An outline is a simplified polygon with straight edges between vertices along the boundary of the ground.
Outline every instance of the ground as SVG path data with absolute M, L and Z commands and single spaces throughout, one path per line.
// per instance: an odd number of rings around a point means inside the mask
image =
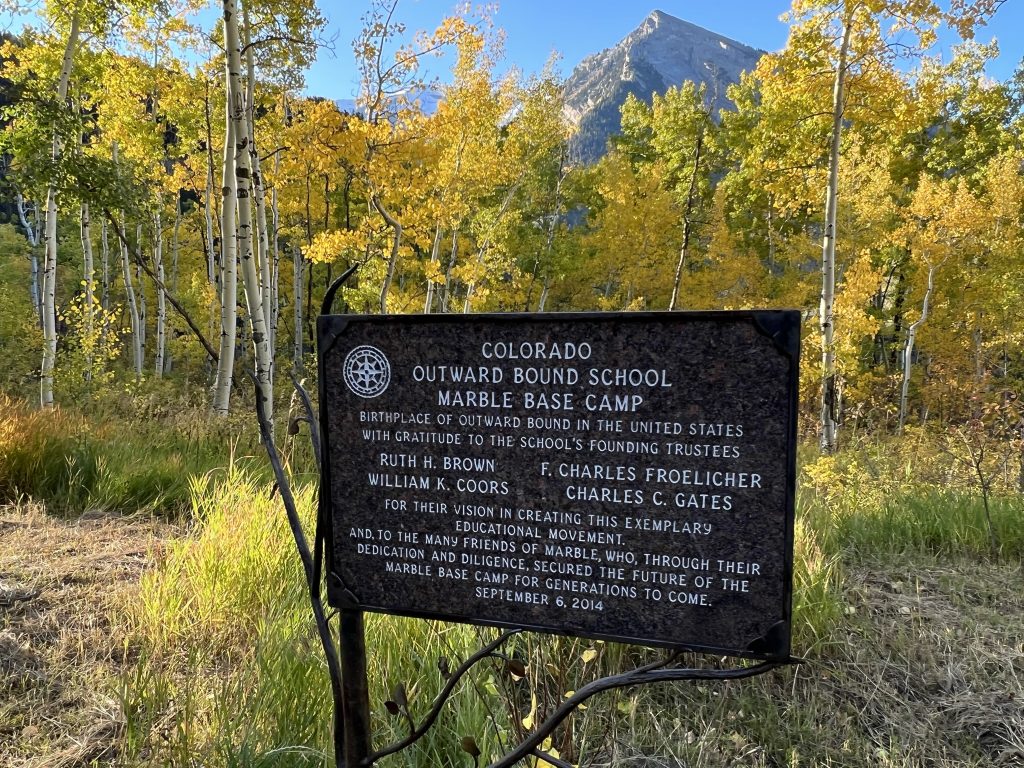
M 172 531 L 169 526 L 148 520 L 91 515 L 72 521 L 49 518 L 37 506 L 0 507 L 0 764 L 6 768 L 67 768 L 112 762 L 116 757 L 121 721 L 117 689 L 118 674 L 130 660 L 125 631 L 115 620 L 117 607 L 130 597 L 146 564 Z

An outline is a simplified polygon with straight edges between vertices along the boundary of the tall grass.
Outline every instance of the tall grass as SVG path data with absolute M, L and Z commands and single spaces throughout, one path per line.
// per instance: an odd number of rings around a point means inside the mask
M 174 766 L 189 759 L 208 766 L 317 766 L 330 764 L 330 695 L 322 653 L 315 636 L 300 566 L 281 507 L 264 483 L 236 470 L 223 477 L 209 475 L 191 482 L 193 534 L 170 545 L 155 568 L 143 576 L 138 603 L 129 608 L 140 659 L 121 684 L 122 707 L 126 715 L 126 753 L 135 762 Z M 527 679 L 518 679 L 503 660 L 487 660 L 466 680 L 427 738 L 415 749 L 389 760 L 391 765 L 459 765 L 462 737 L 473 735 L 484 755 L 498 755 L 523 736 L 531 720 L 539 721 L 571 692 L 595 677 L 657 659 L 659 651 L 575 638 L 528 635 L 515 638 L 504 650 L 527 666 Z M 390 716 L 382 706 L 400 683 L 405 687 L 412 712 L 424 712 L 445 682 L 438 664 L 443 657 L 454 665 L 496 635 L 493 629 L 368 614 L 366 626 L 374 737 L 378 745 L 406 735 L 404 720 Z M 797 530 L 796 647 L 805 649 L 825 641 L 840 610 L 837 561 L 822 550 L 813 532 L 801 525 Z M 650 718 L 652 713 L 637 710 L 640 694 L 625 692 L 598 697 L 572 718 L 566 742 L 548 746 L 576 760 L 609 754 L 625 720 Z M 298 506 L 308 527 L 313 518 L 314 494 L 310 484 L 296 487 Z
M 232 766 L 326 766 L 332 764 L 330 740 L 331 705 L 327 675 L 312 622 L 300 566 L 280 504 L 262 478 L 236 467 L 228 471 L 195 476 L 187 485 L 193 529 L 189 536 L 172 544 L 142 581 L 139 601 L 129 608 L 138 659 L 121 683 L 126 759 L 138 764 Z M 885 454 L 853 453 L 806 464 L 798 500 L 794 561 L 794 652 L 819 662 L 842 658 L 849 649 L 841 628 L 846 618 L 843 590 L 843 565 L 882 553 L 964 557 L 992 556 L 981 498 L 968 490 L 938 491 L 917 481 L 912 466 L 900 474 L 884 466 Z M 778 702 L 771 680 L 725 686 L 669 686 L 601 695 L 572 717 L 559 742 L 547 746 L 573 763 L 627 759 L 670 742 L 679 758 L 704 761 L 725 736 L 714 723 L 742 722 L 745 736 L 728 735 L 739 755 L 745 739 L 755 739 L 774 761 L 799 763 L 798 753 L 787 744 L 788 732 L 814 733 L 815 712 Z M 497 756 L 587 680 L 652 660 L 657 651 L 575 638 L 525 635 L 508 644 L 506 651 L 527 666 L 527 677 L 519 680 L 502 661 L 487 661 L 466 681 L 428 736 L 414 749 L 389 759 L 389 765 L 455 765 L 467 758 L 460 753 L 462 737 L 472 735 L 485 756 Z M 378 746 L 405 735 L 405 722 L 382 707 L 399 683 L 405 687 L 412 712 L 424 712 L 443 683 L 439 659 L 461 660 L 494 636 L 494 630 L 369 614 L 367 622 L 373 729 Z M 1023 550 L 1019 500 L 1005 495 L 992 501 L 992 517 L 1001 557 L 1019 557 Z M 308 528 L 313 516 L 313 485 L 298 483 L 298 503 Z M 682 708 L 694 712 L 694 719 L 664 717 Z M 622 733 L 628 734 L 630 749 L 623 752 Z M 698 722 L 707 732 L 693 734 Z
M 0 503 L 11 503 L 26 497 L 42 502 L 51 513 L 72 515 L 92 511 L 177 513 L 188 508 L 190 501 L 190 478 L 216 470 L 228 463 L 230 433 L 238 428 L 236 423 L 225 426 L 210 422 L 205 411 L 184 407 L 165 414 L 139 413 L 120 421 L 89 419 L 73 410 L 58 408 L 42 411 L 0 393 Z M 246 451 L 253 454 L 257 446 L 254 433 L 247 435 Z M 253 472 L 264 463 L 251 462 Z M 247 463 L 241 456 L 234 461 Z
M 988 515 L 981 491 L 973 486 L 971 473 L 965 462 L 943 450 L 943 435 L 916 435 L 904 442 L 877 442 L 836 455 L 806 461 L 803 467 L 798 498 L 798 515 L 815 534 L 824 550 L 854 560 L 876 555 L 916 554 L 949 557 L 1020 559 L 1024 554 L 1024 496 L 1002 477 L 992 475 L 993 494 L 988 498 Z M 1017 476 L 1011 467 L 1001 466 L 999 473 L 1009 479 Z
M 23 495 L 44 496 L 58 506 L 69 508 L 82 508 L 101 475 L 100 460 L 85 421 L 80 417 L 57 408 L 48 412 L 31 410 L 25 404 L 0 393 L 0 501 L 12 501 Z
M 981 496 L 962 489 L 940 490 L 922 490 L 917 494 L 903 494 L 885 499 L 880 505 L 861 509 L 853 514 L 829 514 L 827 509 L 817 509 L 813 512 L 819 516 L 816 526 L 833 550 L 844 549 L 849 557 L 864 558 L 872 555 L 913 553 L 955 557 L 1020 559 L 1024 553 L 1024 498 L 1007 496 L 990 499 L 991 533 Z M 993 536 L 996 543 L 994 551 L 991 541 Z
M 139 602 L 131 610 L 134 636 L 143 649 L 139 661 L 121 684 L 122 705 L 127 719 L 126 745 L 133 759 L 171 765 L 188 757 L 209 766 L 300 766 L 329 764 L 330 694 L 322 652 L 316 640 L 300 565 L 278 499 L 270 499 L 267 488 L 237 471 L 222 480 L 202 479 L 192 482 L 195 534 L 173 544 L 157 567 L 143 578 Z M 456 658 L 477 643 L 477 629 L 370 615 L 367 626 L 373 701 L 384 702 L 399 682 L 406 686 L 412 707 L 424 706 L 443 683 L 437 663 L 441 657 Z M 426 754 L 457 754 L 462 735 L 485 732 L 486 706 L 469 704 L 442 719 L 425 744 Z M 375 727 L 384 737 L 399 735 L 401 726 L 382 710 L 375 713 Z M 312 518 L 313 498 L 309 485 L 297 488 L 297 502 L 307 522 Z

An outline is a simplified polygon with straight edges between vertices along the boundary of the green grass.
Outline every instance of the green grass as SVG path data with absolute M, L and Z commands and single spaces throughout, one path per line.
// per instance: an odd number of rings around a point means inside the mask
M 953 557 L 1020 559 L 1024 554 L 1024 496 L 1003 495 L 990 498 L 991 532 L 980 493 L 959 489 L 944 491 L 923 487 L 915 493 L 901 492 L 884 498 L 875 504 L 836 508 L 817 502 L 808 492 L 801 495 L 799 508 L 827 551 L 843 554 L 848 559 L 859 560 L 879 553 L 933 555 Z
M 177 764 L 188 755 L 214 766 L 300 766 L 329 764 L 330 701 L 328 683 L 297 557 L 280 503 L 263 483 L 236 469 L 225 477 L 209 475 L 191 483 L 194 534 L 172 544 L 155 569 L 144 575 L 138 603 L 129 608 L 141 656 L 132 673 L 121 682 L 121 699 L 127 722 L 125 746 L 132 759 L 163 765 Z M 420 747 L 392 760 L 393 765 L 442 765 L 457 762 L 462 738 L 471 734 L 485 755 L 497 755 L 523 735 L 531 713 L 538 719 L 594 676 L 625 670 L 658 657 L 658 651 L 573 638 L 530 635 L 515 638 L 504 650 L 528 665 L 528 680 L 517 680 L 502 661 L 487 661 L 463 684 L 455 700 Z M 387 714 L 382 706 L 400 683 L 406 688 L 412 712 L 425 712 L 444 682 L 437 664 L 442 657 L 455 663 L 495 636 L 491 629 L 368 614 L 367 627 L 373 725 L 378 745 L 404 735 L 404 722 Z M 812 648 L 825 643 L 842 609 L 838 593 L 839 571 L 836 559 L 824 553 L 809 529 L 800 525 L 797 540 L 795 647 Z M 621 693 L 595 699 L 570 723 L 574 738 L 560 747 L 578 758 L 608 753 L 623 719 L 638 717 L 634 696 Z M 296 495 L 307 526 L 313 515 L 313 487 L 300 484 Z
M 0 503 L 14 503 L 24 498 L 42 502 L 51 514 L 70 515 L 99 511 L 135 514 L 139 512 L 174 514 L 189 509 L 191 478 L 224 471 L 225 464 L 240 464 L 265 477 L 267 472 L 254 431 L 241 429 L 237 421 L 217 423 L 206 412 L 183 406 L 172 414 L 154 414 L 143 411 L 119 420 L 88 418 L 70 409 L 39 410 L 0 394 Z M 230 444 L 238 453 L 237 457 L 227 448 Z
M 266 486 L 236 471 L 224 478 L 205 478 L 192 484 L 196 534 L 173 544 L 158 568 L 144 576 L 138 605 L 129 608 L 142 657 L 121 686 L 122 705 L 127 718 L 126 745 L 135 760 L 147 755 L 157 764 L 176 764 L 187 756 L 203 755 L 202 763 L 226 766 L 298 766 L 327 764 L 331 704 L 322 653 L 315 635 L 300 566 L 278 498 L 271 500 Z M 406 684 L 412 705 L 421 707 L 441 681 L 436 662 L 443 656 L 456 658 L 477 642 L 477 629 L 454 625 L 441 628 L 426 622 L 369 616 L 367 632 L 372 649 L 370 677 L 379 683 L 373 694 L 377 703 L 387 699 L 398 682 Z M 465 735 L 481 728 L 488 712 L 460 706 L 454 719 L 445 719 L 427 742 L 427 751 L 446 752 Z M 313 495 L 309 486 L 297 488 L 297 498 L 307 522 L 312 518 Z M 384 733 L 398 734 L 397 724 L 385 714 L 375 725 Z

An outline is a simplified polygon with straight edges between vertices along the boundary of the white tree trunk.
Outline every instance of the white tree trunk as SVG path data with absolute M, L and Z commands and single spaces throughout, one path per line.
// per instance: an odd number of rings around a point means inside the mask
M 675 310 L 684 269 L 687 259 L 692 230 L 692 217 L 703 145 L 703 130 L 698 132 L 695 145 L 692 170 L 683 217 L 683 236 L 674 276 L 673 285 L 668 310 Z
M 128 246 L 125 238 L 118 238 L 122 269 L 122 275 L 125 287 L 126 301 L 129 311 L 131 334 L 133 366 L 137 382 L 141 379 L 143 371 L 143 349 L 141 326 L 141 319 L 131 274 L 131 264 Z M 118 162 L 118 145 L 115 140 L 112 147 L 114 165 L 116 169 Z M 127 233 L 124 212 L 119 213 L 121 233 Z
M 497 223 L 502 220 L 522 182 L 522 177 L 519 178 L 507 192 L 497 215 L 494 226 L 497 227 Z M 476 281 L 470 281 L 467 286 L 463 309 L 463 313 L 469 313 L 471 310 L 471 302 L 475 289 Z M 477 259 L 477 266 L 482 265 L 486 254 L 489 249 L 491 242 L 491 236 L 489 233 L 478 250 Z
M 836 444 L 838 409 L 838 391 L 836 378 L 834 332 L 835 268 L 838 179 L 841 137 L 844 109 L 844 88 L 847 71 L 847 59 L 852 29 L 852 20 L 848 17 L 844 22 L 844 30 L 834 82 L 832 131 L 829 158 L 829 178 L 826 193 L 822 264 L 822 287 L 819 311 L 819 323 L 822 351 L 822 393 L 820 445 L 822 452 L 828 454 L 834 452 Z
M 297 377 L 304 373 L 303 354 L 303 285 L 304 269 L 302 251 L 296 245 L 293 249 L 293 281 L 294 319 L 294 338 L 293 361 L 294 371 Z
M 145 287 L 145 283 L 143 279 L 143 271 L 141 265 L 137 263 L 135 265 L 135 276 L 138 282 L 137 300 L 139 309 L 140 320 L 139 331 L 140 344 L 143 351 L 143 359 L 147 338 L 147 307 Z M 136 248 L 137 258 L 141 258 L 143 251 L 143 226 L 139 224 L 136 230 Z
M 94 331 L 95 290 L 94 285 L 94 263 L 91 236 L 91 228 L 89 207 L 87 203 L 82 203 L 80 211 L 81 237 L 83 256 L 83 275 L 84 297 L 83 307 L 85 334 L 90 341 L 86 348 L 91 350 Z M 86 363 L 86 378 L 91 380 L 92 355 L 87 352 Z
M 106 218 L 101 218 L 101 230 L 100 234 L 101 248 L 101 294 L 100 305 L 106 314 L 110 310 L 110 276 L 109 245 Z
M 442 228 L 439 220 L 436 225 L 434 239 L 432 244 L 430 260 L 430 264 L 437 264 L 439 260 L 440 243 L 442 236 Z M 431 313 L 433 305 L 435 288 L 435 284 L 433 280 L 428 278 L 426 286 L 426 295 L 424 307 L 424 314 Z
M 47 190 L 46 215 L 44 230 L 44 255 L 41 298 L 43 337 L 43 350 L 40 380 L 40 399 L 42 408 L 53 407 L 53 374 L 56 358 L 57 341 L 56 320 L 57 236 L 57 190 L 51 182 Z M 79 35 L 79 16 L 77 11 L 73 14 L 62 61 L 57 90 L 58 99 L 61 106 L 66 102 L 75 51 Z M 59 160 L 62 150 L 62 142 L 55 125 L 52 143 L 52 156 L 55 163 Z
M 544 312 L 550 289 L 550 284 L 549 279 L 545 277 L 540 295 L 537 312 Z
M 930 298 L 934 287 L 934 280 L 935 266 L 929 264 L 926 292 L 923 300 L 921 316 L 908 327 L 903 356 L 903 369 L 899 409 L 898 433 L 902 435 L 905 423 L 909 385 L 911 374 L 912 357 L 918 331 L 925 321 L 928 315 Z
M 251 185 L 252 195 L 255 200 L 255 221 L 257 238 L 254 243 L 255 262 L 259 271 L 261 304 L 268 335 L 268 346 L 273 366 L 273 350 L 270 340 L 272 293 L 272 269 L 267 222 L 264 185 L 260 167 L 260 160 L 255 141 L 255 90 L 256 76 L 254 52 L 251 41 L 248 5 L 243 2 L 243 30 L 247 76 L 246 85 L 245 120 L 248 137 L 249 165 L 251 172 Z
M 452 248 L 448 264 L 446 268 L 443 290 L 443 294 L 441 300 L 441 313 L 448 313 L 450 309 L 450 302 L 453 271 L 456 263 L 458 251 L 458 230 L 454 229 L 452 235 Z
M 121 241 L 120 245 L 123 275 L 127 304 L 129 309 L 133 358 L 133 366 L 137 382 L 141 379 L 143 371 L 143 347 L 141 333 L 141 319 L 132 279 L 129 251 L 126 243 Z M 122 230 L 124 227 L 124 216 L 122 212 L 121 217 Z
M 387 314 L 387 297 L 390 291 L 399 257 L 403 228 L 400 222 L 394 218 L 381 202 L 379 196 L 375 194 L 371 196 L 371 203 L 392 230 L 392 245 L 385 276 L 380 293 L 379 304 L 381 314 Z
M 558 224 L 562 214 L 562 187 L 566 177 L 566 151 L 567 147 L 563 145 L 559 161 L 559 168 L 554 189 L 554 204 L 545 240 L 544 253 L 549 262 L 552 256 Z M 538 251 L 535 262 L 530 284 L 524 304 L 524 311 L 530 311 L 534 286 L 541 268 L 540 254 Z M 542 290 L 537 311 L 542 312 L 547 299 L 549 288 L 549 276 L 545 275 L 542 284 Z
M 246 112 L 241 80 L 241 57 L 237 0 L 223 0 L 223 14 L 227 55 L 227 84 L 228 111 L 234 137 L 234 164 L 238 213 L 238 252 L 252 336 L 258 395 L 263 401 L 268 420 L 273 418 L 272 376 L 268 329 L 264 309 L 262 288 L 253 249 L 252 222 L 252 170 L 250 165 L 249 138 L 245 116 Z
M 227 416 L 229 412 L 236 340 L 237 294 L 237 239 L 235 177 L 232 123 L 229 114 L 226 119 L 222 180 L 221 233 L 221 259 L 222 263 L 221 298 L 221 329 L 218 365 L 214 401 L 214 410 L 218 415 Z
M 207 276 L 209 284 L 213 287 L 217 284 L 215 250 L 214 246 L 212 200 L 214 192 L 213 171 L 212 166 L 208 164 L 207 171 L 206 193 L 204 201 L 204 210 L 206 237 L 208 245 L 207 264 Z
M 175 219 L 172 235 L 172 262 L 170 284 L 170 290 L 172 295 L 176 293 L 177 285 L 180 250 L 180 240 L 179 236 L 181 219 L 181 213 L 180 194 L 176 202 Z M 169 346 L 165 351 L 165 356 L 163 374 L 170 375 L 172 368 L 172 355 Z
M 35 229 L 28 220 L 23 197 L 20 192 L 16 194 L 16 206 L 20 222 L 24 230 L 30 246 L 30 293 L 33 305 L 33 309 L 36 321 L 41 327 L 42 321 L 41 309 L 40 268 L 38 254 L 38 237 Z
M 276 152 L 274 156 L 274 186 L 271 191 L 272 231 L 271 235 L 272 251 L 272 272 L 270 330 L 270 343 L 272 358 L 272 363 L 276 369 L 276 349 L 280 310 L 280 265 L 279 228 L 280 222 L 277 195 L 277 184 L 280 152 Z
M 156 288 L 157 308 L 156 331 L 156 345 L 154 367 L 155 378 L 162 378 L 164 368 L 166 345 L 166 321 L 167 317 L 165 292 L 161 286 L 165 284 L 165 269 L 163 261 L 163 245 L 162 218 L 158 209 L 154 217 L 154 224 L 155 232 L 153 250 L 154 263 L 159 283 Z

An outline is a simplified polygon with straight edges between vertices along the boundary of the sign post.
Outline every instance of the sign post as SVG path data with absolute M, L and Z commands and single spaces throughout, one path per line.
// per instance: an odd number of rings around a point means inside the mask
M 477 623 L 783 662 L 789 661 L 800 316 L 796 311 L 494 315 L 321 316 L 318 321 L 324 510 L 329 602 L 343 611 L 342 655 L 355 654 L 344 688 L 365 701 L 365 652 L 362 648 L 362 610 Z M 352 703 L 357 728 L 369 727 L 362 704 Z M 351 760 L 370 748 L 367 734 L 362 746 L 345 745 Z

